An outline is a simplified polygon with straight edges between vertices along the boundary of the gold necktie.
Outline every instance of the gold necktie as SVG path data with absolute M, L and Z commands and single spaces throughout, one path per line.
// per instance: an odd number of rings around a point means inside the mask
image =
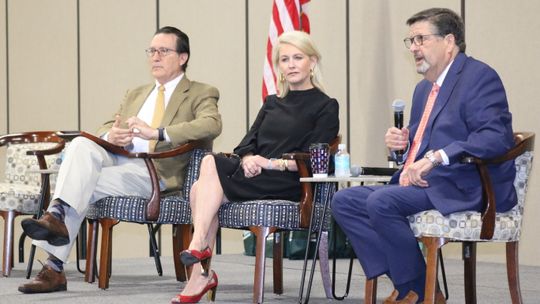
M 155 129 L 159 127 L 163 117 L 165 108 L 165 102 L 164 93 L 165 89 L 163 85 L 162 85 L 158 88 L 158 92 L 155 105 L 152 121 L 150 126 Z M 149 152 L 153 152 L 155 148 L 157 141 L 158 140 L 150 140 L 149 143 Z

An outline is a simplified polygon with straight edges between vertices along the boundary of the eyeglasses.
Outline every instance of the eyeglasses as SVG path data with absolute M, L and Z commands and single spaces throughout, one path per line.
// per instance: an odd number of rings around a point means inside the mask
M 440 34 L 428 34 L 426 35 L 417 35 L 410 38 L 406 38 L 403 40 L 406 47 L 408 49 L 411 47 L 413 43 L 417 46 L 422 46 L 427 37 L 432 36 L 443 36 Z
M 149 48 L 145 50 L 145 51 L 148 57 L 153 57 L 156 52 L 157 52 L 160 57 L 166 56 L 170 53 L 175 52 L 177 51 L 172 49 L 166 48 L 158 48 L 160 49 L 153 48 Z

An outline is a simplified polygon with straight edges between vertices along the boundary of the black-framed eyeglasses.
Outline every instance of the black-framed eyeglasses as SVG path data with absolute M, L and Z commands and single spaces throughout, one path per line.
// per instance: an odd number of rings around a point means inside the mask
M 145 49 L 145 51 L 148 57 L 152 57 L 157 52 L 160 57 L 166 56 L 171 53 L 176 52 L 176 50 L 167 48 L 157 48 L 159 49 L 153 48 L 147 48 L 149 49 Z
M 434 36 L 442 36 L 440 37 L 444 36 L 440 34 L 427 34 L 425 35 L 417 35 L 403 39 L 405 45 L 408 50 L 412 45 L 413 43 L 417 46 L 422 46 L 427 37 Z

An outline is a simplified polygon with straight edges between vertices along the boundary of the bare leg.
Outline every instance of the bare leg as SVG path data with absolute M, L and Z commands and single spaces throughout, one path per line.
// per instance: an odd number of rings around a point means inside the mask
M 203 157 L 199 179 L 192 187 L 190 195 L 190 203 L 192 211 L 194 230 L 192 241 L 188 249 L 201 250 L 208 246 L 213 247 L 218 227 L 218 220 L 217 213 L 222 203 L 226 200 L 217 173 L 214 157 L 210 155 Z M 182 292 L 183 295 L 193 295 L 199 293 L 206 285 L 212 276 L 207 277 L 202 275 L 202 268 L 199 262 L 193 265 L 192 274 L 186 286 Z

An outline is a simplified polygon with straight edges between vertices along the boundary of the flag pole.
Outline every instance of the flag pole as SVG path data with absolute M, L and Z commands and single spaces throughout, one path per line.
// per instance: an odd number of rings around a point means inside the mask
M 299 30 L 302 31 L 303 31 L 302 22 L 302 6 L 300 2 L 301 1 L 298 1 L 299 11 Z

